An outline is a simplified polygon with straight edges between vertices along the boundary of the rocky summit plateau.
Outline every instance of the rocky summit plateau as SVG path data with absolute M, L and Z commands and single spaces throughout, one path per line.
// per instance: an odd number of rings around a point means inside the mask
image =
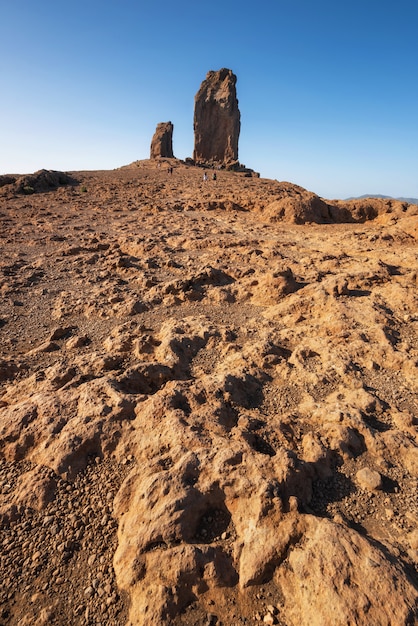
M 265 624 L 288 626 L 410 626 L 418 623 L 418 488 L 418 206 L 389 199 L 325 200 L 299 186 L 221 169 L 203 168 L 174 159 L 142 160 L 112 171 L 50 172 L 0 177 L 0 391 L 0 625 L 5 626 L 50 625 L 233 626 Z

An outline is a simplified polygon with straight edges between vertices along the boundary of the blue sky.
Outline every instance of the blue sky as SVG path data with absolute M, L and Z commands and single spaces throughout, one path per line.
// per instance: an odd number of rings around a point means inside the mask
M 111 169 L 149 156 L 149 146 L 157 123 L 170 120 L 174 123 L 174 154 L 181 159 L 193 154 L 193 99 L 208 71 L 228 67 L 236 73 L 241 122 L 239 160 L 265 177 L 294 182 L 330 199 L 374 193 L 418 198 L 418 0 L 374 0 L 328 1 L 288 0 L 197 3 L 193 1 L 74 0 L 70 3 L 45 0 L 15 0 L 2 3 L 0 26 L 0 73 L 2 86 L 0 102 L 0 173 L 28 173 L 42 168 L 62 170 Z

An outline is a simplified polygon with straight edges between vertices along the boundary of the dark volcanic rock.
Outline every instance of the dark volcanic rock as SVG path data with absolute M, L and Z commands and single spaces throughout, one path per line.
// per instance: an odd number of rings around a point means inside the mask
M 150 154 L 150 158 L 153 159 L 161 157 L 174 158 L 172 143 L 173 125 L 170 120 L 169 122 L 158 123 L 151 143 Z
M 16 178 L 15 176 L 7 175 L 1 175 L 0 178 L 0 187 L 2 187 L 6 185 L 12 184 L 15 182 Z
M 62 185 L 74 184 L 76 181 L 69 175 L 63 172 L 43 169 L 31 174 L 22 176 L 17 178 L 14 184 L 15 185 L 15 189 L 18 193 L 29 194 L 37 192 L 43 192 L 55 189 Z
M 231 70 L 224 68 L 218 71 L 209 71 L 198 92 L 195 97 L 194 125 L 195 141 L 193 158 L 197 161 L 227 163 L 238 161 L 238 143 L 240 128 L 240 115 L 236 93 L 236 77 Z

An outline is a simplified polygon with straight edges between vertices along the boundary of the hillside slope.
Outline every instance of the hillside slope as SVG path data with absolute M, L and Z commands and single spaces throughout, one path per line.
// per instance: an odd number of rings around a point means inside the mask
M 388 200 L 329 202 L 295 185 L 223 171 L 203 182 L 203 170 L 174 161 L 160 163 L 144 161 L 110 172 L 74 172 L 66 178 L 39 173 L 23 182 L 14 176 L 1 187 L 0 334 L 0 440 L 1 600 L 0 625 L 82 624 L 195 625 L 267 624 L 332 626 L 418 623 L 418 420 L 417 207 Z

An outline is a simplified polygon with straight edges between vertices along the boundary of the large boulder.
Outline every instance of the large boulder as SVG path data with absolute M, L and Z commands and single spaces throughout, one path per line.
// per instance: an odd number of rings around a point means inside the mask
M 61 186 L 75 184 L 76 180 L 70 175 L 64 172 L 51 170 L 42 169 L 32 174 L 22 175 L 6 175 L 0 177 L 0 187 L 5 187 L 9 185 L 14 185 L 7 188 L 11 191 L 28 195 L 39 192 L 46 192 L 54 190 Z
M 167 122 L 164 122 L 157 124 L 156 130 L 152 139 L 150 151 L 150 158 L 155 159 L 161 157 L 170 158 L 174 158 L 172 143 L 173 129 L 173 125 L 171 121 Z
M 198 92 L 195 97 L 194 126 L 194 152 L 193 157 L 195 161 L 205 162 L 230 163 L 238 160 L 238 142 L 240 130 L 240 115 L 236 93 L 236 77 L 231 70 L 224 68 L 218 71 L 209 71 Z

